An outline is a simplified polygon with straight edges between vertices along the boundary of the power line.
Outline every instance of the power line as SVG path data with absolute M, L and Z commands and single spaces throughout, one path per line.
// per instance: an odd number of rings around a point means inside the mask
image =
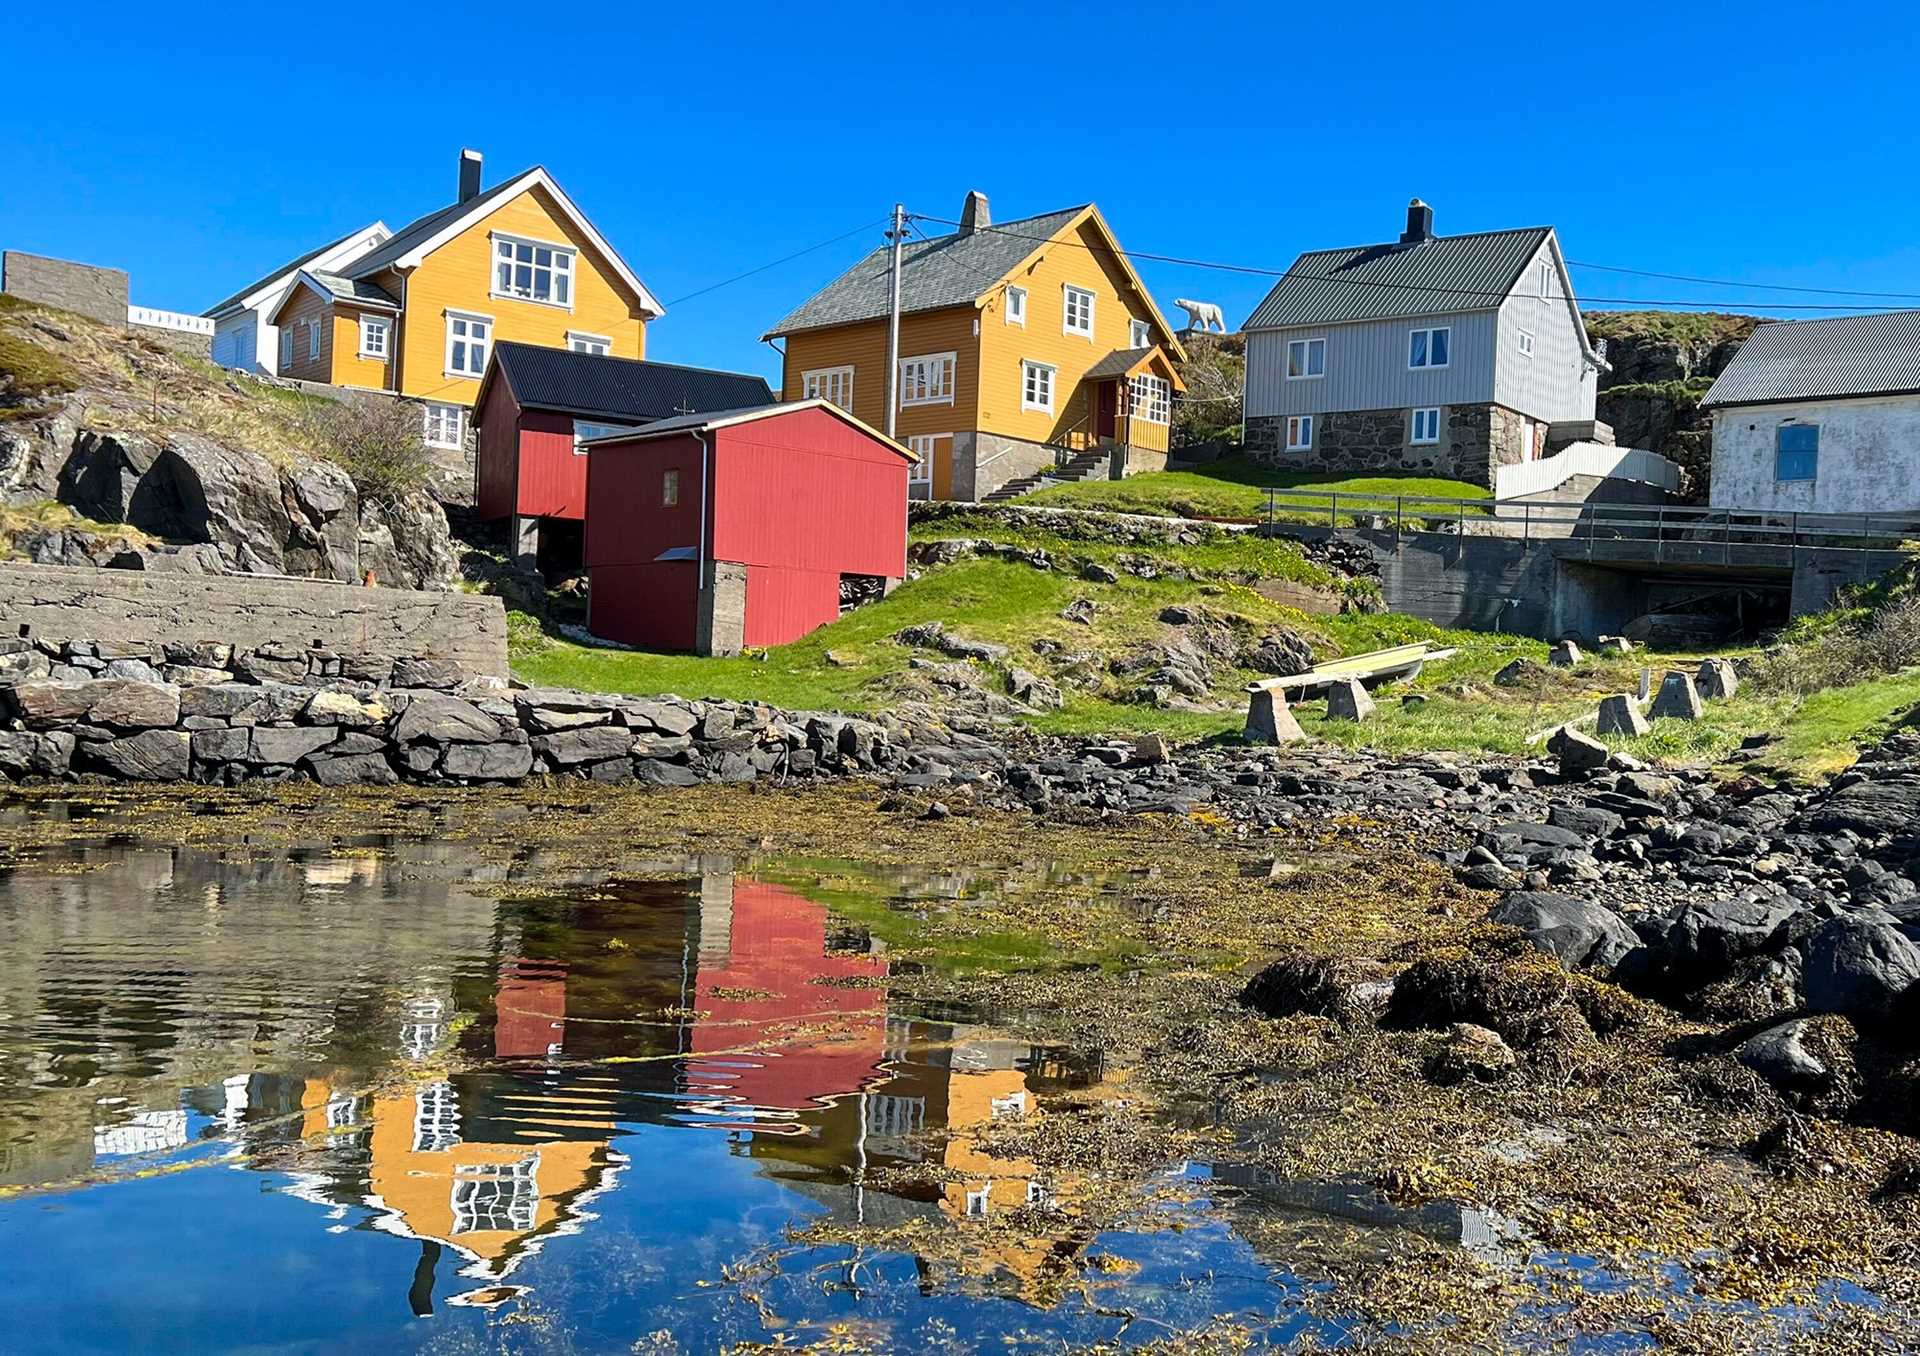
M 720 289 L 872 229 L 877 225 L 885 225 L 883 221 L 865 223 L 841 234 L 794 252 L 721 281 L 694 291 L 665 304 L 669 306 L 677 306 L 687 301 Z
M 1660 279 L 1710 285 L 1825 295 L 1867 297 L 1915 301 L 1920 299 L 1920 293 L 1888 292 L 1746 282 L 1651 271 L 1568 259 L 1568 266 Z
M 1205 269 L 1281 279 L 1291 277 L 1308 281 L 1367 287 L 1504 300 L 1508 293 L 1480 289 L 1297 273 L 1288 270 L 1121 249 L 1117 252 L 1128 258 Z M 1737 310 L 1753 303 L 1746 301 L 1721 301 L 1610 297 L 1571 298 L 1562 296 L 1544 299 L 1584 304 L 1647 307 L 1691 307 Z M 975 232 L 992 232 L 1040 243 L 1066 244 L 1093 252 L 1094 247 L 1079 241 L 1064 241 L 988 225 L 975 227 Z M 1775 310 L 1851 312 L 1881 308 L 1834 304 L 1796 303 L 1772 303 L 1769 308 Z M 956 226 L 958 221 L 925 214 L 913 214 L 915 219 Z M 1908 294 L 1848 294 L 1834 291 L 1833 295 L 1870 295 L 1903 296 Z

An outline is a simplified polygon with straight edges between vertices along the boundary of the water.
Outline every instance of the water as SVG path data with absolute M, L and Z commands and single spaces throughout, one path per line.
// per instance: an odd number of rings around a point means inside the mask
M 1091 1179 L 984 1152 L 980 1134 L 1003 1123 L 1040 1124 L 1053 1106 L 1109 1076 L 1101 1052 L 1035 1042 L 1012 1020 L 914 1007 L 889 986 L 904 968 L 846 914 L 850 892 L 910 914 L 956 909 L 995 886 L 991 875 L 620 852 L 589 869 L 550 851 L 380 837 L 312 846 L 173 847 L 82 801 L 0 805 L 0 823 L 63 825 L 0 865 L 0 1247 L 7 1297 L 0 1352 L 708 1352 L 745 1342 L 855 1351 L 1039 1351 L 1148 1341 L 1227 1320 L 1262 1345 L 1347 1345 L 1363 1333 L 1323 1281 L 1338 1258 L 1393 1262 L 1397 1240 L 1456 1248 L 1510 1274 L 1524 1265 L 1596 1293 L 1631 1284 L 1594 1259 L 1536 1254 L 1509 1220 L 1443 1203 L 1408 1212 L 1353 1184 L 1289 1182 L 1243 1165 L 1170 1164 L 1136 1182 Z M 1635 1331 L 1579 1336 L 1580 1350 L 1637 1351 L 1653 1339 Z M 516 841 L 540 842 L 527 806 L 497 807 Z M 1646 1312 L 1687 1306 L 1684 1267 Z M 1118 875 L 1085 882 L 1124 901 L 1137 881 Z M 1514 1347 L 1549 1345 L 1516 1329 Z

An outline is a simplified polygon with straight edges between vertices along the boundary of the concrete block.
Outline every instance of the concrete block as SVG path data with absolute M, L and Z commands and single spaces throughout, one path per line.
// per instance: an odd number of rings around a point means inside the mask
M 1250 694 L 1249 708 L 1243 737 L 1249 744 L 1280 745 L 1300 742 L 1307 738 L 1293 715 L 1283 693 L 1276 689 L 1259 689 Z
M 1670 718 L 1692 721 L 1700 719 L 1703 712 L 1702 701 L 1691 676 L 1679 671 L 1669 671 L 1665 676 L 1649 710 L 1649 714 L 1653 719 Z
M 1577 666 L 1582 657 L 1578 644 L 1571 640 L 1561 640 L 1550 649 L 1548 663 L 1554 667 L 1571 668 Z
M 1329 719 L 1349 720 L 1358 722 L 1370 719 L 1375 711 L 1375 704 L 1360 681 L 1355 678 L 1332 683 L 1327 692 L 1327 715 Z
M 1709 700 L 1731 698 L 1738 691 L 1739 681 L 1733 666 L 1729 661 L 1721 659 L 1707 659 L 1702 662 L 1695 678 L 1696 688 L 1701 698 Z
M 1603 655 L 1621 656 L 1632 653 L 1634 649 L 1634 643 L 1625 636 L 1609 635 L 1599 637 L 1596 647 L 1596 652 Z
M 1633 697 L 1627 694 L 1615 694 L 1603 698 L 1599 706 L 1596 732 L 1601 735 L 1615 735 L 1635 737 L 1647 734 L 1650 728 Z

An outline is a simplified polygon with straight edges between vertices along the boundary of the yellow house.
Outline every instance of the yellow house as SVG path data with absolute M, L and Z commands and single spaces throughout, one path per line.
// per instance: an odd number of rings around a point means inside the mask
M 993 225 L 984 194 L 968 195 L 957 232 L 902 244 L 897 436 L 921 456 L 913 492 L 918 497 L 969 500 L 1002 497 L 1050 471 L 1080 479 L 1165 467 L 1172 396 L 1183 387 L 1173 363 L 1184 351 L 1098 210 L 1091 204 Z M 784 340 L 783 399 L 828 398 L 877 428 L 886 426 L 890 249 L 882 245 L 791 313 L 764 337 Z
M 535 167 L 482 192 L 480 154 L 462 151 L 458 198 L 342 262 L 297 267 L 285 292 L 269 305 L 266 319 L 277 331 L 279 376 L 394 393 L 424 402 L 424 435 L 429 446 L 465 450 L 468 418 L 494 343 L 503 340 L 631 358 L 645 357 L 645 326 L 664 309 L 542 166 Z

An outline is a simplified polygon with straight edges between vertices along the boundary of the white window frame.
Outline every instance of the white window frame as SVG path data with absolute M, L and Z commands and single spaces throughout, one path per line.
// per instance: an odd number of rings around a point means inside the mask
M 1411 328 L 1408 333 L 1407 364 L 1410 371 L 1442 370 L 1451 366 L 1451 326 L 1431 326 Z M 1433 362 L 1434 341 L 1432 336 L 1445 334 L 1446 360 L 1441 362 Z M 1426 335 L 1425 360 L 1417 365 L 1414 361 L 1414 338 L 1420 335 Z
M 1551 299 L 1551 284 L 1554 272 L 1551 260 L 1542 259 L 1539 263 L 1539 296 L 1543 299 Z
M 423 407 L 423 442 L 427 447 L 460 450 L 464 450 L 466 409 L 458 405 L 439 402 L 426 402 Z M 450 442 L 444 428 L 450 418 L 453 428 Z
M 1023 359 L 1021 377 L 1021 407 L 1023 411 L 1035 411 L 1051 415 L 1055 410 L 1055 381 L 1058 369 L 1056 365 Z M 1044 401 L 1029 394 L 1030 390 L 1036 390 L 1044 386 Z M 1041 372 L 1045 374 L 1043 379 L 1035 381 Z
M 1416 446 L 1438 445 L 1440 439 L 1440 407 L 1418 407 L 1411 410 L 1410 415 L 1409 444 Z M 1423 418 L 1430 426 L 1424 436 L 1422 432 Z
M 836 367 L 803 371 L 802 399 L 824 399 L 850 413 L 853 409 L 854 365 L 845 365 Z
M 992 1183 L 990 1179 L 987 1183 L 979 1187 L 965 1190 L 965 1215 L 969 1218 L 985 1218 L 991 1211 L 991 1189 Z
M 1003 313 L 1005 323 L 1025 327 L 1026 323 L 1028 294 L 1027 288 L 1019 286 L 1007 286 L 1006 291 L 1006 302 Z
M 321 345 L 322 331 L 321 322 L 316 319 L 307 321 L 308 333 L 308 361 L 319 361 L 321 354 Z
M 1063 294 L 1062 331 L 1064 335 L 1083 337 L 1091 340 L 1094 332 L 1097 295 L 1093 290 L 1070 283 L 1063 283 Z M 1073 322 L 1076 309 L 1075 298 L 1084 298 L 1084 326 L 1076 326 Z
M 489 234 L 489 271 L 491 296 L 572 311 L 577 293 L 574 263 L 578 252 L 574 246 L 536 238 L 496 231 Z M 544 298 L 534 294 L 532 282 L 526 292 L 512 286 L 503 288 L 500 281 L 501 249 L 503 245 L 516 252 L 522 249 L 551 252 L 549 264 L 541 265 L 531 260 L 523 263 L 517 258 L 505 261 L 515 270 L 525 266 L 537 278 L 535 270 L 544 269 L 548 274 L 549 296 Z M 566 300 L 554 300 L 551 295 L 564 275 Z
M 1325 378 L 1327 339 L 1323 336 L 1307 336 L 1287 341 L 1284 372 L 1286 380 L 1316 380 Z M 1313 351 L 1317 344 L 1320 360 L 1320 368 L 1318 372 L 1311 371 Z M 1294 353 L 1296 347 L 1300 349 L 1301 356 L 1300 371 L 1295 372 Z
M 449 309 L 444 312 L 445 326 L 445 342 L 443 352 L 444 376 L 477 380 L 483 375 L 492 351 L 494 320 L 491 315 Z M 470 326 L 478 322 L 486 327 L 485 335 L 480 341 L 482 355 L 478 369 L 456 368 L 453 364 L 453 352 L 456 341 L 466 344 L 470 358 L 474 343 L 471 333 L 457 339 L 453 328 L 456 321 L 466 322 Z
M 588 449 L 582 444 L 593 439 L 604 437 L 631 430 L 635 426 L 587 419 L 575 418 L 573 422 L 573 450 L 576 455 L 587 455 Z
M 911 435 L 905 439 L 907 446 L 921 459 L 909 468 L 909 487 L 922 486 L 930 489 L 933 481 L 933 469 L 938 442 L 942 438 L 951 438 L 951 434 Z
M 1138 373 L 1129 379 L 1129 416 L 1152 424 L 1165 425 L 1170 424 L 1172 386 L 1169 380 L 1147 373 Z
M 1531 359 L 1534 355 L 1536 337 L 1533 332 L 1525 329 L 1517 329 L 1516 334 L 1517 349 L 1520 354 Z
M 1151 326 L 1149 322 L 1131 317 L 1129 324 L 1129 349 L 1137 349 L 1151 348 Z
M 1306 451 L 1312 448 L 1315 416 L 1311 414 L 1288 416 L 1286 428 L 1286 451 Z
M 610 356 L 613 341 L 610 336 L 597 335 L 568 330 L 566 334 L 567 345 L 570 351 L 597 356 Z
M 390 357 L 391 339 L 391 318 L 386 316 L 366 314 L 359 317 L 359 357 L 385 361 Z M 370 342 L 376 334 L 378 338 L 377 346 Z
M 899 365 L 899 408 L 935 405 L 953 405 L 957 353 L 950 352 L 918 355 L 901 359 Z M 910 397 L 909 391 L 919 392 Z

